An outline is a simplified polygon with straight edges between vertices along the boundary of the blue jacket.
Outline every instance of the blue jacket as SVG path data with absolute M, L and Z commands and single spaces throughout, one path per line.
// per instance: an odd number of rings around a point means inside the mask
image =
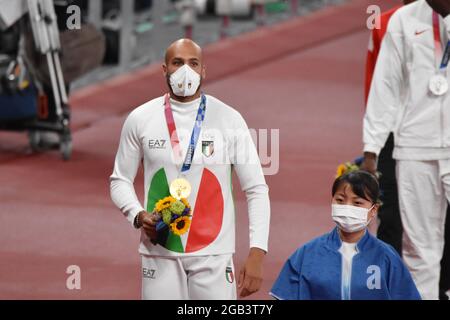
M 341 242 L 338 230 L 336 227 L 332 232 L 315 239 L 298 249 L 286 262 L 271 291 L 271 295 L 278 299 L 289 300 L 308 300 L 312 299 L 325 300 L 341 300 L 343 296 L 342 279 L 342 256 L 340 252 Z M 420 296 L 409 272 L 403 263 L 400 257 L 392 247 L 366 232 L 357 244 L 357 254 L 353 257 L 350 287 L 350 300 L 421 300 Z

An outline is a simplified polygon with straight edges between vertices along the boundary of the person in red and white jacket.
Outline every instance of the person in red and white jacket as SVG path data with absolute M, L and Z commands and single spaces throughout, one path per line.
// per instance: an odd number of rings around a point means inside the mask
M 447 202 L 450 198 L 450 132 L 446 132 L 450 125 L 449 108 L 443 107 L 449 104 L 450 96 L 444 85 L 450 81 L 447 68 L 438 69 L 436 59 L 442 60 L 443 53 L 434 49 L 444 47 L 450 37 L 450 2 L 443 0 L 419 0 L 398 10 L 391 17 L 376 65 L 367 104 L 367 108 L 364 120 L 364 161 L 362 167 L 371 172 L 377 171 L 377 159 L 388 138 L 390 132 L 394 132 L 395 142 L 393 157 L 396 161 L 396 175 L 398 184 L 400 211 L 404 230 L 403 241 L 403 257 L 411 272 L 423 299 L 438 299 L 440 265 L 444 244 L 444 227 Z
M 379 224 L 377 232 L 377 237 L 393 246 L 401 256 L 402 228 L 398 204 L 397 185 L 395 175 L 395 161 L 392 157 L 392 153 L 394 144 L 392 132 L 380 153 L 378 163 L 378 171 L 382 174 L 379 180 L 381 190 L 383 190 L 382 197 L 383 204 L 380 208 L 379 213 Z M 370 37 L 366 63 L 365 86 L 365 102 L 367 102 L 372 82 L 373 75 L 383 39 L 386 33 L 388 24 L 391 17 L 401 6 L 397 6 L 381 14 L 380 19 L 380 27 L 372 30 Z M 403 1 L 405 5 L 415 1 L 415 0 Z
M 382 174 L 379 180 L 382 193 L 382 200 L 383 204 L 380 208 L 378 213 L 379 223 L 377 231 L 377 237 L 395 248 L 400 255 L 402 251 L 401 247 L 403 230 L 401 222 L 398 200 L 397 183 L 395 175 L 395 161 L 392 157 L 394 145 L 394 137 L 392 132 L 385 145 L 381 151 L 378 160 L 378 171 Z M 386 33 L 389 21 L 392 16 L 401 6 L 397 6 L 387 11 L 382 13 L 380 17 L 380 27 L 372 30 L 370 37 L 366 63 L 365 88 L 365 98 L 366 104 L 369 95 L 374 71 L 380 50 L 382 42 Z M 444 252 L 441 264 L 440 289 L 440 299 L 448 300 L 446 293 L 450 288 L 450 206 L 447 210 L 447 216 L 445 230 L 445 241 Z M 405 0 L 402 2 L 406 5 L 416 0 Z

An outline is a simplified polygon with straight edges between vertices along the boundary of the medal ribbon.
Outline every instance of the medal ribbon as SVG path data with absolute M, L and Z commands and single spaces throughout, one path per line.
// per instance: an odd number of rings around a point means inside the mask
M 197 115 L 193 130 L 191 136 L 190 141 L 183 164 L 181 169 L 181 173 L 188 171 L 190 169 L 194 155 L 196 146 L 200 135 L 201 127 L 205 117 L 206 107 L 206 97 L 203 93 L 201 96 L 201 101 L 199 106 Z M 170 98 L 169 94 L 166 94 L 165 99 L 165 115 L 170 137 L 172 147 L 177 163 L 178 163 L 182 156 L 177 132 L 173 114 L 170 102 Z
M 440 63 L 440 71 L 442 72 L 446 70 L 450 60 L 450 39 L 447 43 L 447 44 L 446 48 L 444 53 L 443 51 L 440 33 L 440 26 L 439 17 L 437 12 L 433 11 L 433 26 L 434 32 L 435 54 L 436 60 L 439 64 L 438 58 L 443 55 L 442 61 Z

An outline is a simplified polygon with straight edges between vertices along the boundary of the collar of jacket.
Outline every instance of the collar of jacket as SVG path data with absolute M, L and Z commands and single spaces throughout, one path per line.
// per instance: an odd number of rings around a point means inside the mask
M 338 252 L 342 245 L 342 241 L 341 241 L 338 229 L 338 227 L 335 227 L 332 232 L 329 233 L 327 237 L 326 242 L 327 246 L 332 250 Z M 363 252 L 369 250 L 370 246 L 371 248 L 373 244 L 373 236 L 369 233 L 367 229 L 366 229 L 365 233 L 362 238 L 358 241 L 357 246 L 358 253 L 359 252 Z

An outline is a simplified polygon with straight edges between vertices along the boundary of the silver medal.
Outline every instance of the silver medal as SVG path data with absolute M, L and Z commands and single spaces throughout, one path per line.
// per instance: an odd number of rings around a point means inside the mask
M 432 93 L 437 96 L 441 96 L 448 92 L 449 86 L 448 80 L 443 75 L 439 74 L 434 76 L 433 76 L 430 81 L 429 88 Z

